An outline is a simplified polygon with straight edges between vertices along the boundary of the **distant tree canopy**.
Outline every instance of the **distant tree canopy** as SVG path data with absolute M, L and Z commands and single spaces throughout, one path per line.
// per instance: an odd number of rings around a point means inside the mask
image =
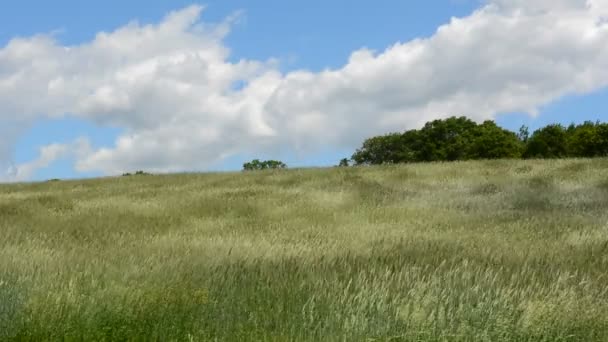
M 570 155 L 582 157 L 587 157 L 608 156 L 608 123 L 591 122 L 588 121 L 579 126 L 570 125 L 566 131 L 568 151 Z
M 534 132 L 528 141 L 523 156 L 525 158 L 562 158 L 568 156 L 567 135 L 566 130 L 561 125 L 555 124 L 551 124 Z
M 556 124 L 546 126 L 537 130 L 530 135 L 527 127 L 523 126 L 515 133 L 497 126 L 495 122 L 489 120 L 479 124 L 465 117 L 451 117 L 443 120 L 435 120 L 427 123 L 420 130 L 409 130 L 402 133 L 392 133 L 367 139 L 351 158 L 358 165 L 372 165 L 432 161 L 449 161 L 479 159 L 548 158 L 608 156 L 608 124 L 586 122 L 580 125 L 571 125 L 567 128 Z
M 244 163 L 243 168 L 244 171 L 262 170 L 269 169 L 282 169 L 287 167 L 287 165 L 280 161 L 272 160 L 260 161 L 259 159 L 255 159 L 250 162 Z
M 468 159 L 492 159 L 507 158 L 511 159 L 521 157 L 524 147 L 524 142 L 519 138 L 517 134 L 499 127 L 492 121 L 486 121 L 473 129 L 473 136 L 467 149 L 468 153 L 467 155 Z

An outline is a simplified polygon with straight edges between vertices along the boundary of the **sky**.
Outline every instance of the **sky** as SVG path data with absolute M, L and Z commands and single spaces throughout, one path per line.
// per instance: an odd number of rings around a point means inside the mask
M 534 129 L 549 124 L 608 120 L 608 0 L 511 0 L 347 1 L 211 0 L 199 3 L 179 0 L 83 1 L 70 0 L 42 1 L 4 1 L 0 23 L 0 182 L 111 176 L 142 169 L 155 173 L 240 170 L 243 163 L 255 158 L 284 160 L 289 166 L 330 166 L 351 155 L 366 137 L 417 128 L 431 120 L 462 114 L 476 121 L 491 120 L 515 132 L 522 124 Z

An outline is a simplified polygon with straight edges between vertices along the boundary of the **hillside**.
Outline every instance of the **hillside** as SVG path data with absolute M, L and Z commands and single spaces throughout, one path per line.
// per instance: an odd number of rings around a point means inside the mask
M 608 331 L 608 159 L 545 160 L 510 160 L 238 173 L 119 177 L 93 180 L 0 185 L 0 340 L 130 340 L 332 340 L 363 341 L 367 339 L 439 341 L 605 341 Z

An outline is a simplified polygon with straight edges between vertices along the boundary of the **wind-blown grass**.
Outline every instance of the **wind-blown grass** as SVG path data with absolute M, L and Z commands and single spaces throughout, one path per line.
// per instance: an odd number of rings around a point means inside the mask
M 198 341 L 287 340 L 320 341 L 608 341 L 608 159 L 587 160 L 497 161 L 215 174 L 170 175 L 6 185 L 0 186 L 0 340 L 121 340 Z

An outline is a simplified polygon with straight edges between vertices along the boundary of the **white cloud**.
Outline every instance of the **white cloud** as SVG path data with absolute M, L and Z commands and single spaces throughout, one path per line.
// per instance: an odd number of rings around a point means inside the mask
M 21 127 L 42 117 L 59 117 L 68 114 L 103 125 L 125 127 L 125 132 L 112 148 L 94 150 L 78 159 L 76 168 L 83 171 L 100 170 L 113 175 L 128 170 L 172 171 L 202 169 L 232 153 L 279 149 L 284 146 L 308 152 L 329 145 L 338 148 L 355 148 L 369 135 L 416 127 L 431 119 L 453 115 L 467 115 L 478 120 L 491 118 L 500 113 L 523 111 L 533 114 L 542 106 L 568 94 L 590 92 L 608 86 L 608 2 L 604 0 L 492 0 L 467 17 L 453 19 L 429 38 L 396 44 L 379 53 L 362 49 L 354 52 L 342 68 L 315 73 L 303 70 L 280 74 L 274 61 L 242 60 L 233 64 L 223 40 L 235 16 L 217 25 L 200 24 L 199 17 L 203 7 L 193 6 L 171 13 L 158 26 L 132 23 L 113 32 L 99 34 L 90 42 L 76 46 L 63 46 L 48 35 L 14 39 L 0 52 L 0 122 Z M 8 151 L 0 151 L 0 160 L 8 158 Z M 246 83 L 242 89 L 232 88 L 238 82 Z
M 89 140 L 83 137 L 77 139 L 71 143 L 67 144 L 62 144 L 56 143 L 40 147 L 39 150 L 39 156 L 33 160 L 16 166 L 12 165 L 7 169 L 4 175 L 0 174 L 0 181 L 5 182 L 17 182 L 26 181 L 32 178 L 36 171 L 47 167 L 57 160 L 70 157 L 82 158 L 91 152 Z

